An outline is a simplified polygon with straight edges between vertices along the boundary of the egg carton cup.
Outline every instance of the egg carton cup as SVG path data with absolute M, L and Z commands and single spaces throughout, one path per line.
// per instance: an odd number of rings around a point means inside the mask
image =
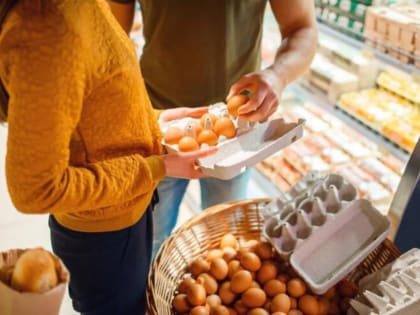
M 300 196 L 305 196 L 304 198 L 310 197 L 308 196 L 310 195 L 305 193 L 314 187 L 313 186 L 320 183 L 320 181 L 325 179 L 325 175 L 320 172 L 316 171 L 312 171 L 306 175 L 297 183 L 292 186 L 289 190 L 285 192 L 280 194 L 264 207 L 261 212 L 264 219 L 268 219 L 273 216 L 279 213 L 283 207 L 291 202 L 296 198 Z
M 420 314 L 420 249 L 413 249 L 398 258 L 395 262 L 387 265 L 378 271 L 363 278 L 359 282 L 359 290 L 360 294 L 354 299 L 350 300 L 352 308 L 348 311 L 348 315 L 353 315 L 357 314 L 364 315 L 416 315 Z
M 356 188 L 340 175 L 332 173 L 325 175 L 319 172 L 312 172 L 304 177 L 287 192 L 270 202 L 262 211 L 263 218 L 267 221 L 267 225 L 281 225 L 287 221 L 287 216 L 293 212 L 297 212 L 301 209 L 301 203 L 309 215 L 313 212 L 308 210 L 310 201 L 317 204 L 322 203 L 322 210 L 315 211 L 326 211 L 331 212 L 331 208 L 337 208 L 339 203 L 343 205 L 357 198 L 358 194 Z M 270 238 L 270 228 L 268 228 L 267 234 Z

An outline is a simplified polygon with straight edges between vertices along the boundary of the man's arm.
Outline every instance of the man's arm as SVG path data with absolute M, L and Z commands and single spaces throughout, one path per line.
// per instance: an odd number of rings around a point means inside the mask
M 282 43 L 278 50 L 273 64 L 266 69 L 243 76 L 239 81 L 232 86 L 228 98 L 246 88 L 253 90 L 254 94 L 248 103 L 240 107 L 239 113 L 243 119 L 254 121 L 264 120 L 274 113 L 278 106 L 281 93 L 287 84 L 297 79 L 307 70 L 310 65 L 317 48 L 317 28 L 314 7 L 314 1 L 310 0 L 270 0 L 271 7 L 278 23 L 282 37 Z
M 279 25 L 282 38 L 282 43 L 278 51 L 274 62 L 271 68 L 281 80 L 285 81 L 286 84 L 293 81 L 301 76 L 307 70 L 311 63 L 317 47 L 317 27 L 314 9 L 314 1 L 308 0 L 296 0 L 292 1 L 282 0 L 271 0 L 270 3 L 274 14 Z
M 121 26 L 125 31 L 128 35 L 130 32 L 133 24 L 135 9 L 135 0 L 108 0 L 109 5 L 112 12 L 115 17 Z

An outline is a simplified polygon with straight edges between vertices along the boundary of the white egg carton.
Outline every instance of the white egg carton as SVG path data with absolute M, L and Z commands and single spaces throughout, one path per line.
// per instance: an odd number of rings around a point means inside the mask
M 303 136 L 303 130 L 304 120 L 300 120 L 296 123 L 287 123 L 282 119 L 274 119 L 262 123 L 258 123 L 251 125 L 243 121 L 239 121 L 235 122 L 238 129 L 237 136 L 231 139 L 221 139 L 217 147 L 218 149 L 216 153 L 207 157 L 198 160 L 198 163 L 204 174 L 224 180 L 230 179 L 238 175 L 247 167 L 252 166 L 296 141 Z M 210 107 L 209 111 L 215 113 L 219 116 L 224 115 L 216 112 L 225 110 L 221 105 L 217 104 Z M 173 123 L 181 127 L 186 120 L 185 119 Z M 177 146 L 167 146 L 168 150 L 172 151 L 177 150 Z M 161 126 L 163 133 L 169 127 L 167 123 L 165 126 Z
M 272 202 L 263 213 L 264 219 L 263 235 L 273 246 L 282 258 L 290 261 L 292 266 L 308 284 L 314 293 L 323 294 L 352 270 L 375 248 L 386 238 L 390 229 L 390 221 L 373 207 L 369 201 L 362 199 L 357 199 L 358 195 L 356 189 L 340 175 L 330 174 L 315 180 L 310 180 L 305 184 L 307 188 L 291 201 L 283 204 L 278 200 Z M 275 205 L 279 206 L 277 211 L 273 211 Z
M 378 271 L 363 278 L 359 282 L 359 295 L 354 299 L 350 301 L 352 308 L 348 311 L 348 315 L 352 315 L 356 314 L 363 315 L 416 315 L 420 314 L 420 249 L 413 249 L 398 258 L 395 262 L 387 265 Z

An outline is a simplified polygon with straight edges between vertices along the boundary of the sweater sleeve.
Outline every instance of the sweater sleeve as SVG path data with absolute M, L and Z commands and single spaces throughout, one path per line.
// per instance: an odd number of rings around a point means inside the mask
M 97 209 L 124 203 L 144 194 L 149 194 L 165 174 L 164 162 L 160 156 L 143 157 L 139 154 L 135 154 L 94 163 L 81 167 L 73 167 L 69 165 L 71 135 L 77 127 L 81 115 L 84 97 L 87 93 L 86 59 L 79 38 L 70 31 L 55 26 L 32 35 L 28 30 L 19 32 L 16 28 L 12 35 L 3 37 L 1 45 L 3 77 L 10 96 L 8 119 L 8 138 L 6 164 L 6 173 L 9 192 L 12 200 L 18 210 L 27 213 L 66 213 Z

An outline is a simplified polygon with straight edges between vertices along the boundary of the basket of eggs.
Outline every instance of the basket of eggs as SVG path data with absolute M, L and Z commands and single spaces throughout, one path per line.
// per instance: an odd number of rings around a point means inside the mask
M 262 229 L 264 224 L 263 210 L 271 200 L 265 199 L 255 199 L 217 205 L 206 210 L 187 221 L 164 242 L 153 262 L 149 276 L 147 291 L 148 315 L 186 314 L 193 315 L 268 315 L 331 315 L 346 314 L 350 306 L 349 302 L 358 292 L 357 282 L 361 278 L 378 270 L 390 262 L 394 261 L 400 254 L 391 242 L 387 240 L 369 254 L 360 265 L 338 283 L 322 295 L 314 294 L 309 287 L 289 264 L 279 256 L 270 244 L 262 238 Z
M 25 249 L 15 249 L 0 253 L 0 314 L 5 315 L 15 315 L 19 314 L 32 315 L 58 315 L 67 284 L 69 280 L 69 275 L 67 270 L 59 258 L 48 251 L 41 248 Z
M 239 174 L 245 167 L 252 166 L 302 137 L 303 133 L 303 119 L 296 122 L 287 123 L 282 119 L 275 119 L 260 123 L 253 124 L 242 120 L 238 118 L 238 108 L 248 101 L 248 97 L 242 94 L 231 97 L 227 104 L 219 103 L 209 106 L 208 112 L 198 119 L 186 118 L 165 123 L 161 125 L 163 136 L 163 143 L 168 151 L 191 152 L 207 146 L 218 146 L 216 154 L 197 160 L 202 172 L 210 176 L 223 179 L 229 179 Z

